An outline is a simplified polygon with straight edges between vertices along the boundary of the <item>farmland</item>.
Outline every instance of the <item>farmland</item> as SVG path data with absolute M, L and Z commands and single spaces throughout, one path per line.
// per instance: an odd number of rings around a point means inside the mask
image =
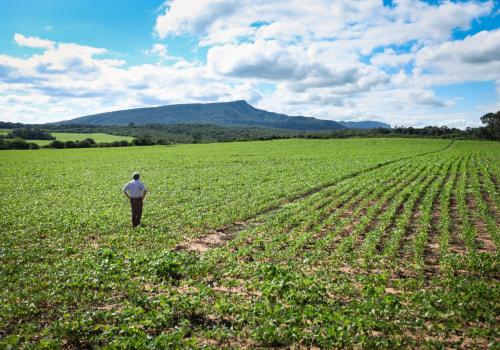
M 29 348 L 63 348 L 99 347 L 116 349 L 177 347 L 190 348 L 445 348 L 500 348 L 500 184 L 500 142 L 485 142 L 409 139 L 349 139 L 345 140 L 287 140 L 198 145 L 23 151 L 2 151 L 0 171 L 2 192 L 0 229 L 0 344 Z M 130 205 L 120 190 L 137 169 L 149 190 L 141 228 L 130 229 Z

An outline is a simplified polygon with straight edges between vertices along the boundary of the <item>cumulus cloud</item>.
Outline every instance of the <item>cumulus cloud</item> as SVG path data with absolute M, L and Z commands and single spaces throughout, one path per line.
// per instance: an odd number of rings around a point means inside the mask
M 234 0 L 186 0 L 182 1 L 172 1 L 168 3 L 165 15 L 160 15 L 157 19 L 156 27 L 155 28 L 160 38 L 164 38 L 170 33 L 179 34 L 186 32 L 196 35 L 201 35 L 206 32 L 215 21 L 230 15 L 235 12 L 238 6 L 238 1 Z
M 42 39 L 35 37 L 25 37 L 24 35 L 15 33 L 14 38 L 15 42 L 20 46 L 23 46 L 35 48 L 42 48 L 49 49 L 54 47 L 55 43 L 49 40 Z
M 269 41 L 258 41 L 260 42 L 237 45 L 232 45 L 218 46 L 210 49 L 207 56 L 208 66 L 215 74 L 245 78 L 267 79 L 272 81 L 284 79 L 299 79 L 303 76 L 302 69 L 305 63 L 300 63 L 300 57 L 296 57 L 294 53 L 301 55 L 299 48 L 289 47 L 285 48 L 281 47 L 277 42 Z
M 495 30 L 490 32 L 484 31 L 464 39 L 446 42 L 439 45 L 430 45 L 421 49 L 415 56 L 415 72 L 416 78 L 426 85 L 433 85 L 459 83 L 470 81 L 485 81 L 498 79 L 498 72 L 500 72 L 500 30 Z
M 370 63 L 375 66 L 382 67 L 390 67 L 392 68 L 403 67 L 410 62 L 415 59 L 415 54 L 411 53 L 402 54 L 398 54 L 393 48 L 385 48 L 384 52 L 376 54 L 370 59 Z
M 165 45 L 159 44 L 154 44 L 154 45 L 151 51 L 159 56 L 164 57 L 168 56 L 167 55 L 167 48 Z

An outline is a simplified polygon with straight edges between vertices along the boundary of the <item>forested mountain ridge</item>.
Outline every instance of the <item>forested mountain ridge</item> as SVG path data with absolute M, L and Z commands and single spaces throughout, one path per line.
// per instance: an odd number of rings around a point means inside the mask
M 221 126 L 260 127 L 306 131 L 321 131 L 342 129 L 346 126 L 331 120 L 323 120 L 310 117 L 296 116 L 289 116 L 258 109 L 250 105 L 245 101 L 199 104 L 182 104 L 124 110 L 91 115 L 57 123 L 58 124 L 74 123 L 79 124 L 110 125 L 122 126 L 132 124 L 136 125 L 155 124 L 212 124 Z M 388 124 L 378 123 L 376 127 L 384 127 L 391 128 Z M 348 127 L 356 127 L 354 123 Z
M 390 125 L 385 123 L 374 121 L 367 121 L 351 122 L 353 121 L 347 122 L 343 121 L 339 121 L 338 123 L 343 126 L 347 128 L 361 129 L 365 129 L 384 128 L 391 129 Z

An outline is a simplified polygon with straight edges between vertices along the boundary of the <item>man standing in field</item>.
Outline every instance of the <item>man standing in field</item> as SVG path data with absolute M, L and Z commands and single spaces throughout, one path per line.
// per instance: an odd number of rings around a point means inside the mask
M 140 180 L 139 182 L 140 175 L 137 171 L 133 175 L 133 180 L 127 183 L 123 189 L 124 194 L 130 199 L 132 214 L 132 224 L 133 228 L 137 227 L 140 223 L 142 215 L 143 201 L 146 195 L 147 190 L 144 184 Z

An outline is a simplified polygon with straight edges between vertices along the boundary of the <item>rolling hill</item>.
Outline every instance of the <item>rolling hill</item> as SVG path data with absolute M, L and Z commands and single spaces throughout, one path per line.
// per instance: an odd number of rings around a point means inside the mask
M 57 123 L 62 124 L 72 123 L 77 124 L 112 125 L 121 126 L 132 123 L 136 125 L 155 124 L 213 124 L 221 126 L 260 127 L 295 130 L 312 131 L 343 129 L 347 127 L 335 121 L 318 119 L 310 117 L 296 116 L 289 116 L 258 109 L 250 105 L 245 101 L 199 104 L 181 104 L 124 110 L 85 116 Z M 385 124 L 378 123 L 377 126 L 391 127 Z

